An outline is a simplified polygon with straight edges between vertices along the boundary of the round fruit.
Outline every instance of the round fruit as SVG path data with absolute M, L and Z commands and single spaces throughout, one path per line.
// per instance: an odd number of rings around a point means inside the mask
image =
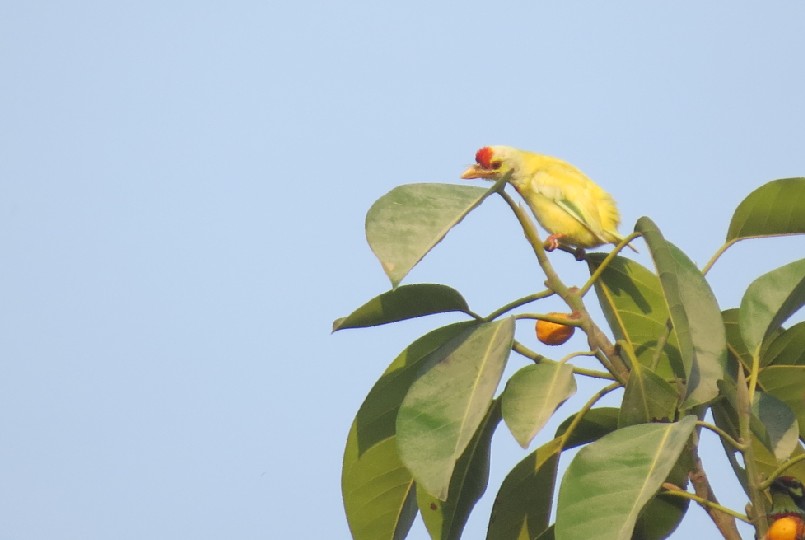
M 784 516 L 774 521 L 767 531 L 766 540 L 798 540 L 802 538 L 803 528 L 803 522 L 796 517 L 792 516 Z
M 547 345 L 561 345 L 568 341 L 575 331 L 575 327 L 542 320 L 537 320 L 535 327 L 536 334 L 539 341 Z M 548 314 L 552 317 L 570 319 L 569 314 L 553 312 Z

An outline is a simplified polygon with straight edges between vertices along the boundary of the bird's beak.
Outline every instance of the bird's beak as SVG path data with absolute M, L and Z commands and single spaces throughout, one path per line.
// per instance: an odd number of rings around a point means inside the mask
M 490 179 L 494 177 L 496 173 L 496 171 L 485 169 L 478 164 L 474 164 L 464 171 L 461 175 L 461 179 L 475 179 L 477 178 Z

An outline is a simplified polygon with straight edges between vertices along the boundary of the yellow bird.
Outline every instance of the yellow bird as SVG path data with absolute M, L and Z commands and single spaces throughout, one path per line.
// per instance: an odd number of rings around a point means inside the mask
M 476 152 L 476 163 L 461 174 L 462 179 L 481 178 L 494 181 L 504 178 L 512 185 L 528 204 L 541 226 L 550 233 L 545 245 L 546 250 L 552 251 L 561 244 L 578 248 L 590 248 L 609 243 L 618 243 L 624 239 L 617 231 L 620 219 L 616 204 L 612 197 L 573 165 L 559 159 L 506 146 L 486 146 Z

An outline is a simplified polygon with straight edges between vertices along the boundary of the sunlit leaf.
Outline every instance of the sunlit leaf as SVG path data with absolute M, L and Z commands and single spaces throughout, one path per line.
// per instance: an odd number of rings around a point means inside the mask
M 701 272 L 684 253 L 671 243 L 666 241 L 656 226 L 650 219 L 643 217 L 638 220 L 636 230 L 642 232 L 656 266 L 673 325 L 680 345 L 680 350 L 687 374 L 687 392 L 682 406 L 689 407 L 711 401 L 718 393 L 717 382 L 723 375 L 726 358 L 726 338 L 720 310 L 714 295 Z
M 355 540 L 396 540 L 405 537 L 417 512 L 413 477 L 399 458 L 395 430 L 397 411 L 410 386 L 420 373 L 435 362 L 431 354 L 449 340 L 474 325 L 470 323 L 459 323 L 435 330 L 412 343 L 392 362 L 369 393 L 359 410 L 348 436 L 342 467 L 342 489 L 344 506 L 352 535 Z
M 551 417 L 557 408 L 576 392 L 576 387 L 572 366 L 565 364 L 551 364 L 546 363 L 530 365 L 522 368 L 510 378 L 502 395 L 503 418 L 515 438 L 522 447 L 526 448 L 533 438 Z
M 573 431 L 568 437 L 563 446 L 566 450 L 598 440 L 605 435 L 614 431 L 618 428 L 619 409 L 614 407 L 601 407 L 591 409 L 584 415 Z M 555 437 L 560 437 L 564 435 L 577 416 L 574 414 L 563 421 L 557 429 Z
M 689 439 L 696 422 L 695 416 L 687 416 L 675 424 L 641 424 L 620 429 L 582 448 L 572 461 L 561 483 L 558 500 L 555 534 L 557 540 L 576 540 L 586 538 L 601 540 L 630 540 L 639 513 L 655 494 L 669 474 Z
M 742 336 L 748 350 L 754 354 L 759 348 L 765 336 L 770 330 L 774 330 L 805 303 L 805 259 L 800 259 L 763 275 L 750 284 L 741 301 L 739 322 Z
M 493 506 L 488 527 L 487 540 L 531 540 L 548 527 L 559 460 L 562 449 L 561 439 L 553 439 L 530 454 L 513 468 L 505 478 L 499 490 Z
M 333 324 L 333 331 L 345 329 L 380 325 L 443 312 L 467 312 L 469 308 L 466 302 L 459 292 L 447 286 L 438 284 L 415 284 L 402 286 L 377 296 L 353 312 L 349 316 L 337 319 Z
M 748 351 L 740 332 L 739 320 L 740 314 L 740 310 L 735 308 L 722 311 L 722 319 L 724 323 L 727 342 L 727 349 L 730 360 L 738 362 L 748 370 L 752 369 L 752 354 Z M 736 369 L 739 364 L 735 362 L 734 366 Z
M 755 423 L 753 430 L 758 439 L 772 452 L 777 459 L 781 461 L 789 457 L 798 444 L 799 430 L 796 417 L 789 407 L 782 401 L 772 395 L 761 392 L 756 392 L 754 401 L 752 405 L 752 415 L 760 421 Z
M 402 403 L 397 418 L 397 439 L 401 457 L 419 484 L 432 495 L 442 500 L 446 500 L 450 480 L 456 462 L 463 452 L 486 413 L 499 382 L 511 349 L 515 327 L 513 317 L 498 321 L 480 324 L 453 339 L 438 350 L 439 361 L 414 383 Z
M 459 539 L 472 509 L 486 490 L 489 474 L 490 448 L 492 436 L 501 418 L 500 405 L 496 402 L 491 407 L 473 438 L 456 464 L 450 484 L 449 495 L 446 501 L 441 501 L 421 489 L 417 489 L 417 502 L 420 513 L 432 540 L 455 540 Z
M 740 203 L 735 212 L 731 221 L 726 238 L 727 242 L 748 238 L 801 233 L 805 233 L 805 213 L 802 205 L 805 200 L 805 178 L 789 178 L 770 182 L 755 190 Z
M 651 271 L 628 258 L 618 256 L 608 265 L 596 282 L 595 289 L 605 316 L 617 340 L 629 343 L 639 361 L 663 377 L 685 378 L 685 372 L 680 355 L 676 334 L 672 331 L 661 352 L 657 355 L 658 338 L 666 332 L 666 324 L 669 319 L 669 314 L 659 278 Z M 600 266 L 606 254 L 600 253 L 591 253 L 586 257 L 592 273 Z
M 443 184 L 420 183 L 398 186 L 376 201 L 366 215 L 366 237 L 372 250 L 378 258 L 393 287 L 397 286 L 413 267 L 458 223 L 490 194 L 491 190 L 478 187 Z

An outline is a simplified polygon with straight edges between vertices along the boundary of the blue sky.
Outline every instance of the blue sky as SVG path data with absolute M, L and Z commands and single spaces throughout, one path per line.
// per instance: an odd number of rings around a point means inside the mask
M 722 242 L 734 207 L 752 190 L 770 179 L 805 175 L 802 4 L 737 2 L 513 2 L 453 4 L 415 1 L 391 6 L 367 2 L 29 2 L 0 5 L 0 384 L 0 539 L 349 538 L 340 500 L 340 459 L 349 424 L 372 383 L 400 350 L 421 334 L 455 318 L 437 317 L 374 329 L 330 334 L 330 323 L 390 286 L 364 240 L 363 219 L 371 203 L 396 185 L 413 182 L 453 182 L 483 144 L 508 144 L 565 158 L 578 166 L 617 197 L 627 233 L 639 216 L 649 215 L 670 239 L 702 265 Z M 539 288 L 543 279 L 508 211 L 499 200 L 490 200 L 477 210 L 411 273 L 406 282 L 442 282 L 461 290 L 475 311 L 482 313 Z M 710 273 L 722 308 L 736 306 L 746 285 L 759 274 L 802 256 L 805 240 L 794 238 L 739 244 Z M 469 523 L 465 539 L 482 539 L 491 499 L 506 471 L 525 455 L 502 428 L 496 436 L 489 491 Z M 714 440 L 702 454 L 721 500 L 739 509 L 745 504 Z M 713 529 L 696 507 L 675 537 L 685 538 Z M 584 267 L 557 253 L 557 268 L 570 284 L 584 281 Z M 409 538 L 426 538 L 419 524 Z M 510 371 L 525 363 L 512 356 Z

